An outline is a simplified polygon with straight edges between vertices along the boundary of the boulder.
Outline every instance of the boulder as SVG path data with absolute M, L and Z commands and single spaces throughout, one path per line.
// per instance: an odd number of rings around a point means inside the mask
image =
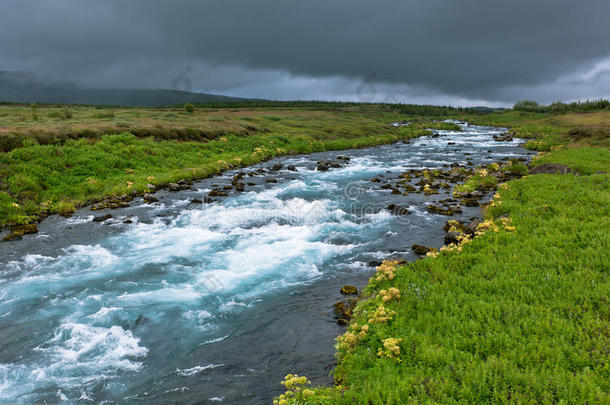
M 476 231 L 478 226 L 481 222 L 480 220 L 476 219 L 472 221 L 464 228 L 464 232 L 470 235 L 474 235 Z
M 458 221 L 454 220 L 448 220 L 443 227 L 444 232 L 449 232 L 449 231 L 452 227 L 458 230 L 459 231 L 463 231 L 465 228 L 464 224 Z
M 454 215 L 456 213 L 456 209 L 452 207 L 445 209 L 442 207 L 432 205 L 428 205 L 427 210 L 430 213 L 443 215 L 450 216 Z
M 296 166 L 294 165 L 288 165 L 287 168 L 287 170 L 292 171 L 297 171 Z
M 272 166 L 271 170 L 276 172 L 282 169 L 283 165 L 278 163 L 279 164 L 276 164 Z
M 327 162 L 321 161 L 319 161 L 317 165 L 317 171 L 321 171 L 324 172 L 329 170 L 329 164 L 328 166 Z
M 340 319 L 342 318 L 348 320 L 353 316 L 353 310 L 356 306 L 358 301 L 357 299 L 349 299 L 345 301 L 339 301 L 333 304 L 335 316 L 335 318 Z
M 209 196 L 224 197 L 228 196 L 228 193 L 224 191 L 218 190 L 211 190 L 208 194 Z
M 144 194 L 143 196 L 143 200 L 147 202 L 157 202 L 158 200 L 157 198 L 149 194 Z
M 445 245 L 455 244 L 459 244 L 459 240 L 458 237 L 462 234 L 459 232 L 451 231 L 453 232 L 448 232 L 445 236 L 444 241 Z
M 108 214 L 104 214 L 106 215 L 96 216 L 94 217 L 92 221 L 95 222 L 103 222 L 107 220 L 112 218 L 112 215 Z
M 340 291 L 342 295 L 358 295 L 358 291 L 357 287 L 349 285 L 346 285 L 342 287 Z
M 413 252 L 419 255 L 424 255 L 428 253 L 428 252 L 435 251 L 436 249 L 422 245 L 418 244 L 413 244 L 412 247 Z
M 171 191 L 179 191 L 181 188 L 179 184 L 175 183 L 169 183 L 168 185 L 168 189 Z
M 266 179 L 266 183 L 278 183 L 278 180 L 276 179 Z
M 38 226 L 35 222 L 31 224 L 21 225 L 20 226 L 12 227 L 10 233 L 3 238 L 4 241 L 18 240 L 22 239 L 22 236 L 26 234 L 31 234 L 38 233 Z

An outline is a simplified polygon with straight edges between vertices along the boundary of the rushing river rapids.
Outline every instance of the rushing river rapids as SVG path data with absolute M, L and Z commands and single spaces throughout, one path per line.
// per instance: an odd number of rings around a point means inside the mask
M 442 226 L 449 217 L 427 213 L 426 204 L 448 197 L 443 191 L 434 197 L 412 192 L 409 196 L 394 195 L 369 181 L 376 176 L 394 177 L 408 169 L 439 168 L 452 163 L 484 165 L 508 157 L 523 157 L 528 153 L 515 142 L 494 142 L 492 136 L 501 130 L 466 125 L 463 132 L 437 131 L 440 136 L 366 149 L 281 158 L 242 171 L 246 172 L 278 163 L 296 165 L 296 171 L 283 170 L 246 178 L 255 184 L 210 204 L 190 204 L 192 198 L 200 198 L 216 184 L 229 184 L 234 172 L 197 182 L 192 190 L 156 193 L 160 201 L 111 211 L 113 218 L 103 223 L 91 223 L 91 211 L 82 209 L 71 219 L 52 217 L 40 224 L 40 234 L 25 236 L 23 241 L 0 244 L 0 403 L 58 402 L 163 403 L 174 401 L 186 403 L 267 403 L 282 390 L 279 382 L 289 371 L 307 375 L 315 383 L 328 383 L 334 363 L 334 340 L 343 330 L 332 316 L 332 303 L 340 299 L 339 288 L 346 283 L 363 287 L 375 269 L 367 264 L 395 254 L 413 260 L 411 244 L 442 245 Z M 334 158 L 338 154 L 351 157 L 344 167 L 317 172 L 315 160 Z M 384 209 L 391 202 L 407 207 L 413 214 L 399 217 Z M 450 218 L 466 220 L 479 214 L 479 208 L 462 207 L 463 212 Z

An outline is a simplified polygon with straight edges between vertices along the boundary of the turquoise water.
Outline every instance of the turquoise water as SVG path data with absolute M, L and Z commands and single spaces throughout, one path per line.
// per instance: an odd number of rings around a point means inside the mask
M 190 204 L 191 198 L 204 196 L 214 184 L 228 184 L 234 172 L 196 183 L 193 190 L 171 193 L 159 192 L 160 202 L 110 211 L 114 218 L 102 224 L 91 223 L 91 211 L 81 210 L 72 218 L 49 218 L 40 225 L 40 233 L 16 242 L 0 244 L 0 403 L 64 402 L 147 403 L 266 403 L 281 391 L 281 377 L 289 372 L 308 375 L 315 383 L 328 383 L 334 362 L 334 338 L 343 330 L 332 317 L 332 303 L 341 298 L 337 290 L 344 284 L 364 285 L 375 269 L 367 263 L 395 254 L 414 259 L 410 249 L 413 242 L 441 246 L 445 217 L 426 213 L 427 204 L 447 196 L 396 196 L 369 181 L 374 177 L 393 178 L 406 169 L 439 168 L 452 162 L 482 164 L 508 157 L 521 157 L 527 154 L 517 143 L 496 143 L 491 136 L 502 131 L 465 125 L 463 132 L 438 131 L 441 136 L 373 148 L 283 158 L 242 170 L 247 172 L 278 163 L 296 165 L 296 172 L 286 170 L 244 178 L 256 184 L 211 204 Z M 326 172 L 315 171 L 315 160 L 333 158 L 338 154 L 352 158 L 346 166 Z M 397 218 L 384 209 L 391 201 L 408 207 L 414 214 Z M 466 219 L 478 215 L 478 208 L 466 208 L 456 219 Z M 270 177 L 278 180 L 277 185 L 265 182 Z

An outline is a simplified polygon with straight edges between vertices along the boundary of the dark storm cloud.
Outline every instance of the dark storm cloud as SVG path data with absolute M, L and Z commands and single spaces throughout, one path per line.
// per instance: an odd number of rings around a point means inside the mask
M 323 0 L 295 1 L 279 0 L 157 1 L 141 0 L 96 2 L 79 0 L 3 0 L 0 10 L 0 69 L 33 70 L 45 76 L 98 85 L 132 87 L 169 87 L 172 78 L 187 66 L 192 64 L 192 81 L 197 89 L 235 92 L 266 91 L 278 98 L 351 98 L 357 91 L 359 82 L 374 73 L 375 92 L 396 94 L 413 98 L 460 100 L 509 101 L 525 97 L 548 99 L 585 97 L 591 93 L 577 94 L 579 88 L 607 95 L 609 89 L 606 61 L 610 56 L 610 25 L 606 21 L 610 13 L 610 2 L 603 0 L 568 1 L 564 0 L 513 1 L 453 0 L 397 1 Z

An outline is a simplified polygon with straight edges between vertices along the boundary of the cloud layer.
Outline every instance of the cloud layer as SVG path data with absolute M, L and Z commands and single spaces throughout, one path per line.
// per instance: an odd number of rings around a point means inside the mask
M 610 3 L 606 0 L 569 1 L 565 0 L 505 1 L 462 0 L 458 1 L 437 0 L 415 1 L 310 0 L 306 2 L 278 0 L 208 0 L 156 1 L 140 0 L 95 2 L 91 0 L 4 0 L 0 8 L 0 70 L 29 70 L 51 80 L 71 81 L 91 86 L 143 88 L 170 88 L 174 78 L 190 66 L 187 75 L 194 89 L 250 97 L 422 102 L 461 104 L 503 104 L 526 98 L 548 101 L 610 96 L 610 23 Z

